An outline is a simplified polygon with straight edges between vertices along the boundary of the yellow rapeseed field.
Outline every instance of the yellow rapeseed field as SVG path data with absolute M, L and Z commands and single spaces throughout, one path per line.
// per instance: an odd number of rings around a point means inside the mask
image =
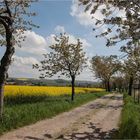
M 5 96 L 12 95 L 12 96 L 21 95 L 45 95 L 43 94 L 54 96 L 62 95 L 67 94 L 71 94 L 71 87 L 63 87 L 47 86 L 22 86 L 10 85 L 6 85 L 5 88 Z M 89 92 L 104 91 L 104 89 L 98 88 L 86 88 L 76 87 L 75 89 L 75 93 L 85 93 Z

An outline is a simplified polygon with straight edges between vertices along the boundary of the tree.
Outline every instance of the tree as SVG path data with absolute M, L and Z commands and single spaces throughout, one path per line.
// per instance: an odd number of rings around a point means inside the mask
M 139 79 L 140 67 L 140 47 L 138 46 L 136 47 L 135 45 L 135 48 L 125 48 L 123 51 L 127 52 L 128 56 L 127 55 L 127 60 L 124 60 L 124 64 L 122 65 L 123 67 L 123 71 L 125 74 L 127 78 L 128 76 L 129 81 L 128 94 L 129 95 L 131 96 L 132 94 L 132 87 L 135 79 L 136 81 L 138 76 Z
M 91 59 L 90 64 L 91 62 L 91 71 L 94 73 L 96 77 L 102 80 L 105 85 L 106 91 L 110 91 L 109 92 L 111 91 L 110 86 L 110 80 L 113 74 L 117 71 L 119 67 L 119 63 L 116 58 L 116 56 L 95 56 Z
M 124 92 L 124 90 L 126 90 L 128 85 L 128 81 L 125 76 L 124 74 L 119 74 L 121 73 L 117 74 L 117 77 L 116 74 L 114 74 L 116 75 L 111 78 L 112 87 L 115 91 L 117 89 L 118 92 Z
M 6 49 L 4 54 L 0 61 L 0 116 L 2 119 L 3 111 L 4 93 L 4 84 L 7 77 L 7 72 L 11 63 L 12 57 L 15 51 L 15 49 L 14 45 L 20 45 L 20 41 L 25 39 L 26 38 L 22 35 L 20 34 L 23 34 L 25 30 L 30 30 L 32 26 L 36 26 L 26 17 L 30 17 L 35 15 L 35 13 L 27 11 L 30 6 L 32 2 L 37 1 L 35 0 L 30 0 L 26 1 L 22 0 L 1 0 L 0 3 L 0 45 L 5 47 Z M 16 37 L 15 39 L 15 35 L 16 33 Z
M 79 0 L 79 1 L 85 8 L 85 12 L 90 10 L 91 15 L 93 15 L 93 19 L 96 21 L 95 24 L 101 27 L 104 25 L 107 25 L 107 30 L 99 35 L 96 36 L 102 37 L 103 35 L 107 40 L 107 44 L 105 45 L 110 46 L 114 45 L 117 43 L 121 42 L 128 45 L 125 46 L 130 47 L 134 47 L 132 46 L 136 43 L 140 43 L 140 1 L 138 0 Z M 102 19 L 96 19 L 94 15 L 98 12 L 103 15 L 104 18 Z M 121 16 L 115 13 L 119 12 L 123 15 Z
M 86 63 L 85 52 L 83 52 L 83 46 L 79 39 L 78 39 L 76 44 L 69 43 L 69 37 L 65 34 L 60 34 L 60 36 L 55 36 L 55 41 L 57 42 L 49 48 L 52 50 L 50 53 L 44 54 L 45 60 L 41 61 L 41 65 L 37 64 L 34 65 L 33 68 L 37 68 L 38 70 L 42 72 L 40 78 L 51 77 L 56 74 L 59 73 L 60 75 L 64 75 L 69 78 L 71 78 L 72 92 L 71 98 L 72 102 L 74 100 L 75 90 L 75 80 L 76 76 L 80 74 L 80 73 L 86 65 Z
M 129 81 L 128 84 L 129 82 L 128 91 L 128 95 L 130 95 L 131 97 L 132 93 L 132 88 L 134 80 L 136 73 L 136 72 L 133 68 L 133 62 L 129 59 L 130 60 L 126 60 L 124 64 L 124 72 L 126 76 Z
M 125 49 L 129 51 L 125 51 L 127 54 L 124 56 L 130 56 L 129 53 L 130 49 L 131 51 L 131 47 L 133 51 L 137 45 L 138 47 L 140 44 L 140 1 L 138 0 L 79 0 L 80 3 L 84 6 L 85 10 L 85 12 L 88 11 L 90 11 L 91 15 L 93 15 L 93 20 L 95 20 L 95 25 L 97 25 L 97 29 L 95 26 L 94 30 L 96 30 L 101 27 L 102 28 L 105 24 L 106 26 L 106 31 L 100 32 L 102 33 L 96 36 L 97 37 L 105 37 L 105 38 L 107 41 L 106 46 L 112 46 L 118 44 L 120 41 L 121 43 L 121 50 Z M 134 66 L 134 68 L 131 67 L 133 66 L 131 62 L 133 61 L 132 57 L 129 58 L 127 57 L 129 59 L 127 64 L 125 65 L 128 70 L 128 72 L 130 67 L 129 77 L 130 75 L 129 84 L 129 94 L 131 94 L 132 89 L 133 77 L 132 75 L 136 72 L 130 71 L 133 69 L 134 71 L 136 70 Z M 95 19 L 95 14 L 99 13 L 103 16 L 102 20 L 99 16 L 98 20 L 96 17 Z M 116 13 L 121 13 L 121 17 L 119 14 Z

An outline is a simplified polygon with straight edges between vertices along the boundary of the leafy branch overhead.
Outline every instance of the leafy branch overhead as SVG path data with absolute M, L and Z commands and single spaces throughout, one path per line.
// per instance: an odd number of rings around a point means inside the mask
M 139 43 L 140 41 L 140 1 L 138 0 L 79 0 L 79 1 L 85 8 L 85 12 L 90 10 L 91 11 L 90 14 L 93 15 L 93 19 L 95 19 L 96 23 L 94 24 L 102 27 L 103 25 L 107 25 L 107 28 L 105 32 L 103 32 L 99 35 L 96 36 L 99 37 L 105 37 L 107 40 L 107 46 L 112 46 L 120 42 L 124 41 L 123 43 L 127 46 L 131 46 L 131 47 L 137 43 Z M 104 17 L 103 19 L 99 19 L 95 18 L 95 14 L 98 13 L 99 13 Z
M 16 44 L 20 46 L 20 41 L 23 40 L 24 40 L 25 36 L 23 35 L 24 31 L 28 30 L 32 30 L 32 27 L 39 27 L 32 22 L 31 18 L 32 16 L 36 16 L 36 13 L 29 10 L 27 10 L 31 7 L 31 3 L 38 1 L 36 0 L 30 0 L 26 1 L 20 0 L 9 0 L 11 1 L 6 0 L 2 0 L 1 2 L 0 0 L 0 38 L 0 45 L 5 45 L 6 47 L 6 42 L 4 42 L 4 40 L 6 36 L 6 30 L 10 24 L 10 29 L 13 34 L 12 38 L 13 40 L 13 44 Z M 15 37 L 16 34 L 16 39 Z M 23 18 L 24 17 L 26 18 Z

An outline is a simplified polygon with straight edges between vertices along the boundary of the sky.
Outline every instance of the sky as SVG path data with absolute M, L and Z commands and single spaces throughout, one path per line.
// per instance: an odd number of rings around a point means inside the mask
M 32 17 L 32 20 L 35 24 L 40 26 L 39 28 L 35 28 L 34 27 L 32 31 L 26 31 L 25 33 L 26 37 L 25 41 L 21 43 L 21 48 L 15 45 L 16 51 L 13 57 L 13 61 L 9 69 L 8 74 L 9 72 L 9 77 L 28 78 L 37 78 L 39 77 L 39 73 L 36 69 L 32 69 L 32 65 L 38 63 L 39 63 L 39 61 L 43 59 L 43 58 L 42 54 L 50 52 L 49 51 L 49 46 L 53 44 L 54 44 L 54 35 L 66 32 L 70 37 L 70 42 L 74 42 L 79 38 L 83 43 L 84 50 L 86 53 L 86 55 L 90 60 L 92 56 L 99 55 L 120 55 L 119 48 L 119 46 L 113 47 L 109 47 L 109 48 L 105 46 L 106 41 L 102 38 L 95 38 L 95 35 L 99 33 L 100 31 L 105 30 L 106 26 L 99 29 L 95 34 L 92 29 L 93 29 L 95 21 L 91 18 L 91 16 L 88 11 L 87 13 L 83 12 L 83 8 L 78 6 L 78 0 L 41 0 L 38 2 L 33 4 L 31 8 L 30 7 L 31 10 L 36 12 L 38 16 Z M 77 78 L 79 80 L 95 81 L 96 79 L 93 74 L 89 69 L 90 68 L 86 68 Z M 4 52 L 4 48 L 0 47 L 0 58 L 1 58 Z M 56 75 L 51 78 L 53 79 L 57 79 L 59 75 Z M 102 16 L 98 13 L 95 15 L 99 18 Z M 61 77 L 59 78 L 64 78 L 65 80 L 65 77 Z

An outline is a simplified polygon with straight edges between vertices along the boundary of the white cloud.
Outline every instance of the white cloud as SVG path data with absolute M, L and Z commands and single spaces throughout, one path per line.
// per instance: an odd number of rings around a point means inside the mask
M 57 25 L 54 30 L 56 33 L 64 33 L 65 32 L 65 28 L 63 26 Z
M 26 36 L 25 41 L 22 41 L 21 44 L 21 48 L 17 47 L 16 50 L 17 48 L 17 52 L 19 52 L 35 55 L 39 55 L 39 56 L 45 52 L 47 51 L 47 43 L 44 37 L 39 35 L 32 31 L 25 31 L 24 34 Z
M 25 57 L 13 56 L 13 65 L 19 66 L 26 65 L 30 65 L 35 64 L 40 62 L 35 58 L 33 57 Z
M 26 35 L 25 41 L 22 41 L 21 44 L 21 48 L 17 46 L 16 47 L 16 52 L 14 56 L 13 57 L 13 62 L 11 66 L 10 65 L 9 73 L 11 77 L 15 76 L 16 77 L 33 77 L 38 78 L 39 76 L 38 72 L 37 71 L 32 69 L 32 65 L 40 62 L 39 61 L 41 58 L 42 60 L 42 54 L 48 52 L 48 44 L 45 38 L 42 36 L 38 34 L 33 31 L 25 31 L 24 34 L 25 37 Z
M 40 62 L 35 58 L 33 57 L 25 57 L 13 56 L 13 62 L 11 66 L 10 65 L 9 73 L 10 77 L 30 77 L 28 78 L 32 77 L 37 78 L 39 77 L 39 74 L 37 70 L 32 69 L 32 65 Z
M 92 16 L 88 13 L 86 11 L 86 14 L 83 10 L 83 8 L 79 8 L 78 1 L 74 0 L 72 2 L 71 10 L 70 15 L 71 13 L 71 16 L 75 17 L 78 22 L 82 25 L 88 26 L 92 26 L 94 23 L 92 19 Z
M 84 8 L 81 4 L 79 7 L 79 1 L 75 0 L 72 1 L 72 2 L 70 15 L 76 18 L 78 22 L 82 25 L 87 26 L 91 26 L 92 28 L 95 24 L 95 20 L 93 19 L 91 14 L 90 14 L 92 9 L 92 5 L 91 7 L 88 11 L 84 12 Z M 97 13 L 93 16 L 97 19 L 103 19 L 103 16 L 100 12 L 95 12 Z
M 91 47 L 91 44 L 86 41 L 88 40 L 78 37 L 80 38 L 73 36 L 75 35 L 67 34 L 69 37 L 69 42 L 72 43 L 77 43 L 77 39 L 81 39 L 79 40 L 83 43 L 83 47 L 86 48 Z

